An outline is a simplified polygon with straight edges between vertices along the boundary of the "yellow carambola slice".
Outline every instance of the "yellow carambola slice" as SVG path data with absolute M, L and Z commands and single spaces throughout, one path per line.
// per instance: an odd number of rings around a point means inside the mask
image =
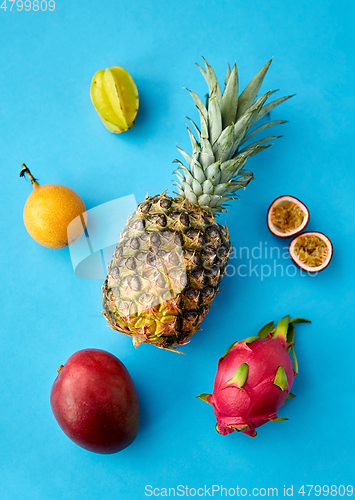
M 90 95 L 95 108 L 98 112 L 100 117 L 105 125 L 110 131 L 118 133 L 123 131 L 124 129 L 118 119 L 117 115 L 115 113 L 104 88 L 103 79 L 106 70 L 99 70 L 94 76 L 91 87 Z
M 110 69 L 106 69 L 103 76 L 103 84 L 106 94 L 117 117 L 119 122 L 122 126 L 123 130 L 127 130 L 129 128 L 127 122 L 125 118 L 125 112 L 123 100 L 119 89 L 119 85 L 116 78 L 113 74 Z
M 133 125 L 138 111 L 139 103 L 138 91 L 134 81 L 130 74 L 126 70 L 121 67 L 112 67 L 111 72 L 117 85 L 120 94 L 121 100 L 122 105 L 125 112 L 125 117 L 128 124 Z
M 132 78 L 127 71 L 119 67 L 112 67 L 114 68 L 98 71 L 94 76 L 91 87 L 91 99 L 103 122 L 110 131 L 117 133 L 127 130 L 133 126 L 138 109 L 138 92 L 135 84 Z

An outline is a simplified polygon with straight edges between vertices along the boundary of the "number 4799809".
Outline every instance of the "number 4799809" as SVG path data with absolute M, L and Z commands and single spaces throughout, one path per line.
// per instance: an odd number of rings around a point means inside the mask
M 348 486 L 340 485 L 339 486 L 333 485 L 329 486 L 327 485 L 303 485 L 297 492 L 303 496 L 310 496 L 313 494 L 316 496 L 337 496 L 341 497 L 346 496 L 353 496 L 353 485 L 346 485 Z
M 6 12 L 7 10 L 12 11 L 21 11 L 23 10 L 28 11 L 32 10 L 33 11 L 47 11 L 45 10 L 54 11 L 55 9 L 55 0 L 24 0 L 26 1 L 20 0 L 4 0 L 1 5 L 0 8 L 1 9 Z

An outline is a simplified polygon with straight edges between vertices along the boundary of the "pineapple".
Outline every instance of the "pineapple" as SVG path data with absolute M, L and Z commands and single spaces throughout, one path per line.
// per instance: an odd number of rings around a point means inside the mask
M 132 337 L 134 346 L 138 347 L 142 343 L 149 343 L 165 349 L 173 349 L 186 343 L 197 330 L 210 308 L 226 270 L 231 248 L 228 230 L 217 222 L 218 214 L 224 210 L 227 202 L 236 198 L 236 191 L 245 187 L 254 177 L 252 172 L 243 168 L 250 157 L 271 146 L 270 142 L 278 137 L 270 136 L 245 145 L 252 137 L 272 126 L 286 122 L 279 120 L 266 122 L 250 131 L 251 127 L 278 105 L 292 96 L 286 96 L 265 104 L 274 91 L 270 91 L 256 99 L 259 90 L 271 61 L 262 68 L 238 97 L 238 76 L 236 63 L 232 69 L 228 66 L 223 93 L 211 66 L 205 60 L 205 69 L 198 66 L 208 85 L 209 91 L 206 106 L 194 92 L 189 91 L 198 110 L 200 121 L 200 128 L 191 120 L 195 135 L 187 126 L 192 146 L 191 155 L 178 148 L 186 163 L 175 160 L 178 165 L 175 173 L 177 177 L 175 198 L 164 194 L 146 198 L 128 220 L 114 253 L 103 288 L 103 313 L 112 328 Z

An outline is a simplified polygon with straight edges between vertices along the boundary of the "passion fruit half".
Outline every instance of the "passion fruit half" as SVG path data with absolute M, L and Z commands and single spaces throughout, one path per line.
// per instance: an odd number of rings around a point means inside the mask
M 298 235 L 305 229 L 309 221 L 309 212 L 307 207 L 299 200 L 293 196 L 283 195 L 274 200 L 268 209 L 267 218 L 267 222 L 270 232 L 276 236 L 284 238 Z
M 290 242 L 289 251 L 291 257 L 295 264 L 305 271 L 312 273 L 318 272 L 326 268 L 329 264 L 332 258 L 333 252 L 333 247 L 329 238 L 322 233 L 309 231 L 297 236 Z

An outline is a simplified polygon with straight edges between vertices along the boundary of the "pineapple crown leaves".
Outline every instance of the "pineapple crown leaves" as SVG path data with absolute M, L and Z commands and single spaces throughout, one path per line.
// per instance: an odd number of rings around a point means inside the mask
M 243 168 L 249 158 L 271 146 L 273 141 L 283 136 L 272 135 L 244 145 L 250 139 L 273 126 L 283 124 L 286 120 L 273 120 L 250 130 L 256 123 L 280 104 L 289 99 L 292 95 L 279 98 L 267 104 L 266 100 L 277 91 L 270 91 L 258 98 L 256 98 L 272 60 L 263 66 L 239 96 L 238 70 L 235 63 L 232 70 L 228 64 L 223 93 L 212 67 L 204 60 L 205 68 L 197 65 L 206 81 L 209 91 L 206 104 L 193 91 L 188 90 L 199 113 L 200 128 L 189 117 L 194 133 L 187 127 L 192 147 L 192 155 L 178 148 L 188 166 L 175 159 L 179 166 L 175 172 L 178 180 L 174 183 L 178 196 L 215 213 L 222 212 L 230 200 L 237 199 L 236 192 L 240 189 L 244 189 L 254 177 L 253 173 Z

